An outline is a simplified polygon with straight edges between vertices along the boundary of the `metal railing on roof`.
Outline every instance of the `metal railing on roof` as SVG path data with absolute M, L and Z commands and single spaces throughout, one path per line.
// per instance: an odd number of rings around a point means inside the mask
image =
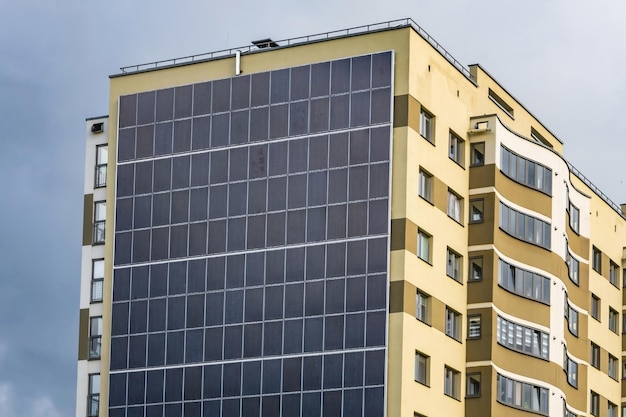
M 584 183 L 599 197 L 603 200 L 621 216 L 626 218 L 620 206 L 614 202 L 596 186 L 586 177 L 577 169 L 569 162 L 566 162 L 570 171 Z
M 332 31 L 275 41 L 281 47 L 283 47 L 336 38 L 344 37 L 364 33 L 386 30 L 394 28 L 411 27 L 459 71 L 466 77 L 471 80 L 470 70 L 458 61 L 442 46 L 414 21 L 408 17 L 404 19 L 395 20 Z M 120 67 L 122 74 L 129 74 L 163 68 L 210 60 L 234 55 L 237 52 L 244 53 L 263 50 L 251 44 L 246 46 L 232 48 L 211 52 L 158 61 L 142 64 Z

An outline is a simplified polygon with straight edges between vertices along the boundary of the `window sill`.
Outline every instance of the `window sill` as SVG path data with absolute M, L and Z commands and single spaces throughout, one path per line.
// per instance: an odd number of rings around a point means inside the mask
M 444 392 L 444 395 L 459 402 L 461 402 L 460 396 L 458 397 L 456 397 L 452 395 L 448 394 Z
M 436 146 L 434 140 L 432 140 L 426 137 L 420 133 L 420 136 L 434 147 Z
M 431 266 L 433 266 L 431 261 L 424 259 L 419 256 L 417 256 L 418 258 L 419 259 L 424 262 Z
M 463 285 L 463 281 L 449 275 L 445 275 L 449 278 L 461 285 Z
M 465 170 L 465 169 L 464 165 L 453 158 L 449 156 L 449 159 L 455 163 L 457 165 L 464 170 Z
M 434 206 L 434 203 L 430 200 L 419 194 L 418 194 L 420 198 L 428 203 L 432 206 Z
M 416 317 L 416 320 L 432 328 L 432 327 L 431 323 L 428 322 Z
M 430 385 L 426 383 L 416 380 L 415 381 L 415 382 L 427 388 L 430 388 Z
M 462 227 L 464 227 L 464 224 L 460 222 L 462 221 L 456 219 L 448 214 L 448 218 L 449 218 Z

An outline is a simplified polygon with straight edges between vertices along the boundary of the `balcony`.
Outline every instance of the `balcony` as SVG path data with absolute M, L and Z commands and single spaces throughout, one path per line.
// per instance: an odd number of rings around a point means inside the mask
M 105 242 L 105 223 L 107 223 L 103 220 L 101 221 L 96 221 L 94 222 L 93 231 L 93 245 L 104 244 Z
M 99 394 L 89 394 L 87 400 L 87 417 L 98 417 L 99 415 Z
M 107 167 L 106 163 L 101 165 L 96 165 L 94 179 L 95 179 L 94 184 L 94 188 L 97 188 L 106 187 Z
M 102 336 L 91 336 L 89 342 L 89 359 L 91 360 L 96 359 L 100 359 L 101 355 L 101 344 Z

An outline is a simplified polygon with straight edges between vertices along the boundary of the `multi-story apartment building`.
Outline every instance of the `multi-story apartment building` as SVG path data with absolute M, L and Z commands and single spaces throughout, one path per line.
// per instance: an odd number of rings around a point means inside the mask
M 109 118 L 88 119 L 77 407 L 76 417 L 253 416 L 506 416 L 527 415 L 616 417 L 622 401 L 622 263 L 626 232 L 624 212 L 563 158 L 563 143 L 479 65 L 464 67 L 410 19 L 283 41 L 261 40 L 248 47 L 128 68 L 110 78 Z

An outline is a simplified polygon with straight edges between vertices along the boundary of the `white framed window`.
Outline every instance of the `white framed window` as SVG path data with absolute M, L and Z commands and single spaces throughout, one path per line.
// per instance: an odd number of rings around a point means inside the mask
M 619 363 L 616 357 L 615 357 L 610 354 L 608 354 L 608 376 L 616 380 L 618 379 L 618 363 Z
M 481 334 L 481 315 L 468 315 L 468 338 L 471 339 L 480 338 Z
M 609 329 L 610 330 L 615 333 L 618 333 L 619 323 L 619 315 L 617 311 L 611 308 L 609 308 L 609 321 L 608 325 Z
M 512 407 L 527 410 L 546 415 L 548 414 L 548 410 L 549 402 L 548 398 L 549 390 L 542 387 L 514 380 L 497 374 L 497 399 L 499 402 Z
M 591 390 L 590 397 L 590 414 L 594 416 L 595 417 L 599 417 L 599 395 Z
M 446 269 L 447 275 L 457 281 L 462 282 L 462 277 L 461 273 L 462 265 L 462 257 L 457 253 L 449 248 L 447 248 L 447 260 Z
M 578 364 L 574 361 L 569 358 L 566 353 L 565 360 L 565 364 L 566 368 L 563 370 L 566 372 L 568 384 L 576 388 L 578 387 L 577 381 L 578 373 Z
M 569 205 L 569 223 L 571 228 L 574 232 L 579 233 L 579 209 L 570 202 Z
M 600 300 L 595 294 L 591 294 L 591 304 L 590 313 L 593 318 L 599 321 L 600 321 Z
M 415 356 L 415 381 L 427 386 L 429 385 L 429 358 L 428 356 L 416 351 Z
M 104 270 L 104 259 L 97 259 L 92 261 L 92 268 L 91 303 L 102 302 L 103 298 L 103 292 Z
M 87 417 L 98 417 L 99 413 L 99 405 L 100 383 L 100 374 L 89 374 L 88 381 L 88 387 L 87 410 Z
M 89 359 L 100 359 L 101 355 L 102 326 L 102 316 L 98 317 L 91 317 L 89 326 Z
M 455 220 L 456 222 L 461 223 L 462 217 L 462 198 L 450 189 L 448 191 L 448 199 L 447 212 L 448 216 Z
M 474 200 L 470 200 L 470 214 L 469 223 L 480 223 L 484 221 L 484 199 L 476 199 Z
M 94 188 L 98 188 L 106 186 L 107 167 L 108 153 L 108 145 L 98 145 L 96 148 L 96 159 L 94 183 Z
M 592 252 L 592 269 L 601 274 L 601 261 L 602 255 L 601 251 L 594 246 L 593 245 Z
M 483 274 L 483 256 L 473 257 L 469 258 L 469 273 L 468 280 L 469 282 L 482 280 Z
M 592 342 L 591 341 L 590 358 L 590 362 L 593 367 L 597 369 L 600 369 L 600 347 L 594 343 Z
M 423 108 L 421 108 L 420 113 L 420 135 L 430 142 L 434 144 L 434 116 L 429 112 Z
M 481 393 L 481 373 L 468 373 L 466 381 L 466 397 L 480 397 Z
M 464 165 L 464 153 L 465 141 L 457 135 L 451 131 L 449 133 L 449 158 L 451 159 L 459 165 L 462 166 Z
M 106 212 L 106 201 L 98 201 L 94 203 L 94 219 L 93 240 L 93 244 L 104 244 L 105 240 L 105 234 Z
M 416 298 L 416 318 L 421 321 L 425 323 L 430 324 L 430 296 L 418 290 L 417 289 Z
M 485 142 L 479 142 L 475 143 L 470 143 L 470 166 L 481 166 L 485 164 Z
M 610 263 L 609 276 L 609 280 L 611 284 L 618 288 L 619 288 L 619 272 L 620 268 L 619 267 L 616 263 L 611 260 Z
M 578 285 L 579 281 L 579 261 L 571 255 L 568 248 L 567 258 L 566 256 L 566 262 L 568 270 L 568 275 L 571 281 Z
M 431 263 L 432 247 L 432 236 L 420 229 L 418 229 L 418 257 L 428 263 Z
M 461 315 L 457 312 L 453 310 L 446 306 L 445 315 L 445 331 L 447 335 L 457 340 L 460 340 L 460 329 Z
M 433 176 L 422 168 L 420 168 L 419 171 L 419 191 L 418 189 L 419 196 L 431 203 L 432 203 L 433 199 Z
M 444 394 L 453 398 L 459 399 L 460 395 L 460 372 L 453 369 L 445 365 L 444 384 Z
M 618 417 L 617 410 L 617 405 L 614 404 L 609 401 L 608 404 L 607 417 Z

